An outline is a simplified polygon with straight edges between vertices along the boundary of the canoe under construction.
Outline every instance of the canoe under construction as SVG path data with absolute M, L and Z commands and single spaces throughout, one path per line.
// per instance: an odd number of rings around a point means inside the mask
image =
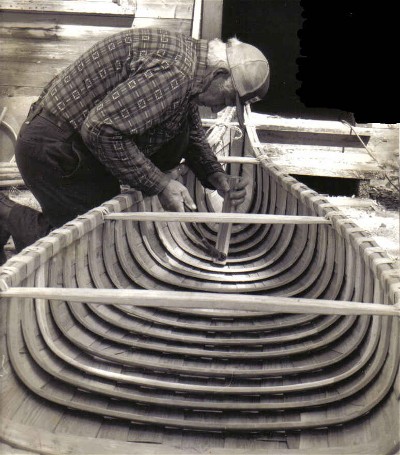
M 144 198 L 139 192 L 129 191 L 63 226 L 7 261 L 0 274 L 2 292 L 0 401 L 1 407 L 0 439 L 8 446 L 36 453 L 155 454 L 252 454 L 393 454 L 399 449 L 399 350 L 400 278 L 394 263 L 367 233 L 322 196 L 271 164 L 255 127 L 247 127 L 248 145 L 241 148 L 241 140 L 215 140 L 216 152 L 231 174 L 250 176 L 251 184 L 239 213 L 222 213 L 222 199 L 213 191 L 203 189 L 190 172 L 180 177 L 191 193 L 200 213 L 163 213 L 156 198 Z M 210 245 L 227 252 L 227 257 L 211 258 Z

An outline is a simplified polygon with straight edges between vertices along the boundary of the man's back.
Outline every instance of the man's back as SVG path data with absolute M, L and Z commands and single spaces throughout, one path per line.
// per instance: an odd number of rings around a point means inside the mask
M 42 98 L 42 104 L 46 109 L 68 121 L 78 131 L 90 110 L 97 104 L 112 90 L 139 71 L 149 71 L 148 67 L 154 65 L 169 66 L 173 64 L 183 76 L 191 76 L 195 70 L 196 60 L 195 41 L 191 38 L 181 34 L 159 29 L 143 28 L 145 29 L 131 29 L 125 30 L 103 40 L 93 46 L 52 80 L 46 88 Z

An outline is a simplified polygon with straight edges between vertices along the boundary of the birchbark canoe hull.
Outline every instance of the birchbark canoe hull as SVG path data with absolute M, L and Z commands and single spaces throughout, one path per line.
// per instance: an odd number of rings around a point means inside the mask
M 204 237 L 213 245 L 217 241 L 221 203 L 215 192 L 203 189 L 190 172 L 182 177 L 201 212 L 216 213 L 214 222 L 142 221 L 119 219 L 116 213 L 160 211 L 157 198 L 143 198 L 140 192 L 129 191 L 63 226 L 7 261 L 0 274 L 1 289 L 32 288 L 65 290 L 45 296 L 3 297 L 1 328 L 1 439 L 5 445 L 35 453 L 248 454 L 267 453 L 318 454 L 395 453 L 399 446 L 399 317 L 384 311 L 398 308 L 400 279 L 392 261 L 364 231 L 323 197 L 280 170 L 255 150 L 256 163 L 232 164 L 230 171 L 246 173 L 252 182 L 241 213 L 282 216 L 283 223 L 233 223 L 226 264 L 213 263 L 204 247 Z M 91 290 L 122 290 L 120 299 L 97 302 Z M 302 224 L 286 221 L 284 217 L 317 217 L 329 223 Z M 72 288 L 87 292 L 87 298 L 68 293 Z M 143 290 L 154 291 L 147 299 L 140 297 Z M 383 312 L 376 311 L 362 304 L 374 304 Z M 192 292 L 194 298 L 178 299 Z M 317 301 L 315 308 L 306 305 Z

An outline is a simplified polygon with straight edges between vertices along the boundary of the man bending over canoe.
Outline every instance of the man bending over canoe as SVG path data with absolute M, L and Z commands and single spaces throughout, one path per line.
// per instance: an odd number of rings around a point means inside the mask
M 125 30 L 103 40 L 92 47 L 51 81 L 31 108 L 27 119 L 20 130 L 15 152 L 17 164 L 26 185 L 41 205 L 42 213 L 16 203 L 2 195 L 0 199 L 0 251 L 11 234 L 18 251 L 58 227 L 120 193 L 120 185 L 124 184 L 141 191 L 146 195 L 157 195 L 165 211 L 184 211 L 185 205 L 194 210 L 195 206 L 186 188 L 168 172 L 179 164 L 183 158 L 188 166 L 205 187 L 217 190 L 221 195 L 230 189 L 227 176 L 210 148 L 201 125 L 198 105 L 209 106 L 215 113 L 226 106 L 237 106 L 239 119 L 242 115 L 244 104 L 264 98 L 269 86 L 269 66 L 265 57 L 257 48 L 233 39 L 226 44 L 217 39 L 211 41 L 199 40 L 174 32 L 152 28 L 138 28 Z M 245 198 L 245 180 L 230 195 L 237 205 Z

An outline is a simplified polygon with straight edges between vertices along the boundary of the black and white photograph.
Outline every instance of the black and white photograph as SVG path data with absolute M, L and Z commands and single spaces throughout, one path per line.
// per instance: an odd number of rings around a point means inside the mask
M 394 2 L 306 0 L 0 0 L 0 455 L 400 455 L 400 229 L 398 15 Z

